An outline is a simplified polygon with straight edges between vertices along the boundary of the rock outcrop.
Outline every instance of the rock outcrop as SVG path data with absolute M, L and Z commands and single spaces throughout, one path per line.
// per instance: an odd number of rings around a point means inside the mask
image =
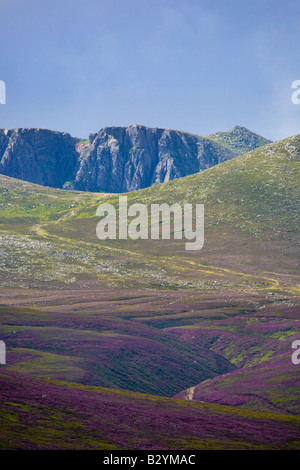
M 165 182 L 204 170 L 254 148 L 270 142 L 244 128 L 236 126 L 233 130 L 204 137 L 170 129 L 150 128 L 138 124 L 127 127 L 107 127 L 92 135 L 87 143 L 72 137 L 69 134 L 42 129 L 26 129 L 0 130 L 0 173 L 6 175 L 47 186 L 96 192 L 126 192 L 148 187 L 154 184 Z
M 90 136 L 90 146 L 82 153 L 74 184 L 76 189 L 91 191 L 124 192 L 145 188 L 157 183 L 165 182 L 203 170 L 235 156 L 230 150 L 208 139 L 182 132 L 168 129 L 149 128 L 142 126 L 134 125 L 127 128 L 116 127 L 104 128 L 98 133 Z

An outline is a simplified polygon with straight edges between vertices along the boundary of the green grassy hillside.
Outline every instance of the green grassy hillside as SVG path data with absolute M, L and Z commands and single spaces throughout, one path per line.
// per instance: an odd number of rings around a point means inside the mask
M 284 289 L 297 290 L 296 274 L 297 264 L 295 258 L 297 252 L 299 220 L 299 173 L 300 137 L 296 136 L 258 149 L 201 173 L 143 190 L 128 194 L 129 203 L 140 202 L 147 204 L 162 202 L 200 203 L 205 205 L 205 242 L 202 250 L 189 252 L 184 249 L 184 240 L 170 241 L 121 241 L 117 240 L 101 241 L 96 237 L 96 207 L 103 202 L 118 203 L 118 195 L 104 195 L 56 190 L 38 186 L 1 176 L 0 219 L 2 279 L 5 285 L 12 286 L 21 281 L 24 286 L 29 282 L 31 286 L 55 282 L 72 283 L 83 278 L 93 278 L 112 284 L 162 288 L 214 288 Z

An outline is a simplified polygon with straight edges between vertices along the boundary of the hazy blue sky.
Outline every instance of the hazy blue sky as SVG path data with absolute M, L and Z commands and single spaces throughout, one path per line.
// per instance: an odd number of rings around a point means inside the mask
M 274 140 L 300 132 L 300 106 L 291 103 L 291 82 L 300 78 L 300 0 L 0 0 L 0 79 L 7 83 L 7 105 L 0 105 L 0 128 L 23 127 L 40 127 L 70 132 L 74 136 L 85 137 L 105 126 L 138 124 L 179 129 L 203 135 L 220 130 L 227 130 L 238 124 Z

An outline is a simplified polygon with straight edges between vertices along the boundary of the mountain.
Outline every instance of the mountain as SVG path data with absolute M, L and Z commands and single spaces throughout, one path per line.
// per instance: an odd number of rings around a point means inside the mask
M 118 204 L 119 195 L 65 190 L 40 186 L 6 176 L 0 176 L 0 337 L 7 344 L 7 364 L 1 367 L 0 385 L 3 441 L 20 448 L 65 448 L 71 446 L 69 434 L 62 427 L 68 410 L 68 422 L 75 426 L 71 433 L 78 447 L 117 446 L 128 448 L 289 448 L 298 446 L 294 424 L 299 421 L 298 367 L 291 362 L 292 341 L 299 338 L 299 224 L 300 134 L 256 149 L 196 174 L 128 193 L 128 204 L 143 203 L 148 207 L 153 203 L 203 203 L 205 208 L 205 240 L 202 250 L 186 251 L 184 240 L 99 240 L 96 235 L 96 208 L 102 203 Z M 40 428 L 41 410 L 46 416 L 46 427 Z M 95 403 L 103 414 L 95 413 Z M 52 429 L 60 431 L 58 440 Z
M 46 186 L 96 192 L 126 192 L 148 187 L 154 184 L 168 181 L 204 170 L 234 157 L 240 152 L 245 152 L 269 142 L 244 128 L 235 128 L 226 135 L 226 139 L 215 134 L 210 137 L 201 137 L 184 132 L 167 129 L 150 128 L 143 126 L 134 125 L 127 128 L 121 127 L 104 128 L 97 133 L 90 135 L 89 141 L 72 138 L 69 134 L 41 129 L 26 129 L 0 130 L 0 173 L 6 175 Z

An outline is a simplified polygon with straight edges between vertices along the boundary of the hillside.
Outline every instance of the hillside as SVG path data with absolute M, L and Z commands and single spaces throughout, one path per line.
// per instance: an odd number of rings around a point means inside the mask
M 48 188 L 0 175 L 0 309 L 1 317 L 0 336 L 7 344 L 7 364 L 1 368 L 2 392 L 11 388 L 11 383 L 19 384 L 18 393 L 9 399 L 5 396 L 3 436 L 12 436 L 13 446 L 35 448 L 48 446 L 65 448 L 74 445 L 63 432 L 59 443 L 48 431 L 57 427 L 57 416 L 64 417 L 63 407 L 67 407 L 76 422 L 80 422 L 92 441 L 82 447 L 117 446 L 125 448 L 216 448 L 294 448 L 299 438 L 290 424 L 299 413 L 298 384 L 299 368 L 291 363 L 291 341 L 299 338 L 299 180 L 300 134 L 252 151 L 199 173 L 128 194 L 129 203 L 203 203 L 205 207 L 205 243 L 201 251 L 186 251 L 184 240 L 99 240 L 96 236 L 96 209 L 101 202 L 118 203 L 118 195 Z M 121 390 L 122 406 L 136 406 L 132 421 L 140 420 L 140 442 L 136 443 L 133 425 L 126 429 L 126 437 L 116 438 L 106 426 L 96 444 L 95 439 L 105 422 L 91 423 L 89 410 L 77 409 L 76 400 L 86 384 Z M 145 417 L 149 402 L 145 394 L 152 394 L 165 424 L 160 425 L 159 416 L 153 428 Z M 46 442 L 36 438 L 40 420 L 39 405 L 47 417 Z M 122 407 L 111 408 L 106 400 L 107 421 L 111 419 L 110 410 L 114 409 L 114 428 L 122 424 Z M 42 401 L 44 378 L 57 400 Z M 30 398 L 28 380 L 34 380 L 38 393 Z M 136 391 L 141 392 L 144 405 L 135 402 Z M 29 426 L 28 405 L 36 425 Z M 19 422 L 18 433 L 11 428 L 14 422 Z M 116 405 L 111 390 L 108 403 Z M 169 404 L 177 418 L 170 419 Z M 58 392 L 56 380 L 64 381 Z M 74 431 L 75 442 L 82 436 Z M 151 407 L 151 418 L 156 415 Z
M 0 375 L 1 419 L 1 435 L 6 437 L 0 441 L 0 449 L 84 449 L 101 450 L 132 449 L 161 450 L 174 449 L 178 450 L 205 449 L 296 449 L 299 438 L 299 418 L 286 415 L 276 415 L 272 413 L 256 413 L 222 406 L 197 404 L 148 395 L 116 391 L 95 387 L 88 387 L 48 380 L 37 380 L 24 374 L 6 373 Z
M 127 287 L 131 284 L 132 266 L 144 275 L 132 278 L 133 286 L 180 287 L 201 288 L 207 286 L 235 287 L 259 285 L 263 288 L 279 289 L 290 282 L 293 286 L 297 272 L 299 213 L 299 135 L 267 146 L 224 163 L 204 172 L 171 182 L 128 194 L 128 203 L 177 202 L 201 203 L 205 205 L 205 242 L 202 251 L 186 252 L 183 240 L 161 241 L 122 241 L 117 240 L 101 241 L 96 237 L 96 207 L 104 202 L 118 203 L 118 196 L 55 190 L 33 185 L 1 176 L 1 228 L 2 234 L 1 255 L 9 263 L 3 273 L 5 281 L 9 283 L 9 278 L 25 285 L 28 279 L 31 285 L 56 281 L 69 283 L 84 276 L 95 278 L 112 278 L 118 283 L 126 282 Z M 13 258 L 8 254 L 14 249 Z M 33 264 L 32 248 L 35 252 Z

